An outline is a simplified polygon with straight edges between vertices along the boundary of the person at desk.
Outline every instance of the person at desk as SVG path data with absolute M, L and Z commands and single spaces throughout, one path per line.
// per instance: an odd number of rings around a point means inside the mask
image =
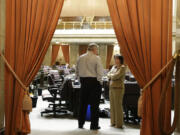
M 110 108 L 111 122 L 111 126 L 113 126 L 117 128 L 123 128 L 123 109 L 122 104 L 124 92 L 124 82 L 125 78 L 126 66 L 124 65 L 124 61 L 123 56 L 117 55 L 114 56 L 115 64 L 107 75 L 110 80 L 110 94 L 109 92 L 110 100 Z
M 99 108 L 101 93 L 101 84 L 103 73 L 103 68 L 100 57 L 96 55 L 98 55 L 98 47 L 95 43 L 91 43 L 88 47 L 87 52 L 86 54 L 80 56 L 77 62 L 76 73 L 77 77 L 80 79 L 81 85 L 80 96 L 80 100 L 79 115 L 78 120 L 79 128 L 83 128 L 84 123 L 85 125 L 85 120 L 87 108 L 89 103 L 90 103 L 91 107 L 91 124 L 90 129 L 92 130 L 96 130 L 100 129 L 99 124 Z
M 57 60 L 54 65 L 52 67 L 53 70 L 58 70 L 58 66 L 60 66 L 60 64 Z

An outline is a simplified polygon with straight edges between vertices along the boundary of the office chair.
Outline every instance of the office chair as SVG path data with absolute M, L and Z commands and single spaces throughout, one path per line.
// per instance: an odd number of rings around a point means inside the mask
M 131 121 L 135 123 L 136 124 L 140 123 L 140 119 L 137 114 L 138 102 L 138 101 L 140 94 L 140 88 L 138 84 L 136 83 L 138 82 L 126 82 L 125 85 L 125 93 L 123 99 L 123 106 L 125 114 L 125 118 L 124 118 L 126 122 L 130 122 Z
M 62 98 L 61 95 L 62 89 L 61 85 L 62 87 L 62 82 L 58 81 L 60 82 L 55 83 L 55 81 L 51 78 L 53 77 L 49 75 L 48 78 L 48 90 L 44 91 L 43 92 L 42 97 L 43 101 L 47 101 L 50 102 L 49 106 L 42 112 L 41 111 L 41 116 L 43 116 L 43 114 L 53 114 L 54 117 L 56 117 L 57 113 L 67 113 L 66 104 Z

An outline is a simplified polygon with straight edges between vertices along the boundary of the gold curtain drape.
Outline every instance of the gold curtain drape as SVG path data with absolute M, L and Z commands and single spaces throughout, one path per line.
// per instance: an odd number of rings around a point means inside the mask
M 60 45 L 52 45 L 52 49 L 51 62 L 51 66 L 55 64 L 58 54 L 60 47 Z
M 79 56 L 85 53 L 86 53 L 88 46 L 89 45 L 79 45 Z
M 69 45 L 61 45 L 61 47 L 65 61 L 65 62 L 69 64 L 69 59 L 70 61 L 69 54 L 70 56 L 69 51 Z
M 63 0 L 6 0 L 6 35 L 5 56 L 11 66 L 15 72 L 27 88 L 37 73 L 41 65 L 48 48 L 54 32 L 59 18 L 63 3 Z M 6 67 L 5 72 L 5 104 L 6 102 L 5 111 L 5 124 L 6 130 L 5 135 L 24 135 L 30 133 L 30 127 L 29 114 L 22 111 L 22 101 L 25 93 L 23 89 L 15 79 L 9 70 Z
M 106 68 L 109 69 L 110 63 L 112 58 L 114 47 L 113 45 L 108 45 L 107 48 L 107 55 L 106 64 Z
M 144 87 L 147 82 L 151 80 L 153 76 L 155 76 L 168 61 L 172 55 L 172 0 L 107 0 L 111 17 L 117 38 L 121 48 L 121 51 L 125 58 L 125 60 L 131 71 L 142 88 Z M 166 73 L 164 73 L 144 92 L 143 99 L 143 111 L 141 131 L 141 135 L 161 135 L 158 125 L 158 113 L 159 101 L 161 93 L 161 90 L 165 81 Z M 166 103 L 163 108 L 162 113 L 164 120 L 164 127 L 167 128 L 170 126 L 171 112 L 171 100 L 170 85 L 169 87 L 169 91 Z

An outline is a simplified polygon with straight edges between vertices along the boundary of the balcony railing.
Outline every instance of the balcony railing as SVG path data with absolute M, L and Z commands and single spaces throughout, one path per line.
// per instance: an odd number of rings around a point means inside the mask
M 112 22 L 101 22 L 97 21 L 99 22 L 82 22 L 84 23 L 78 22 L 61 22 L 58 24 L 56 29 L 61 29 L 65 30 L 68 29 L 66 30 L 73 29 L 96 29 L 94 30 L 99 29 L 113 29 L 113 27 Z

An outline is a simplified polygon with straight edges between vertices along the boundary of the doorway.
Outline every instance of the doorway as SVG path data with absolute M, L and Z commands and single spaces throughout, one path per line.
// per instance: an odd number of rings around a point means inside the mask
M 43 65 L 44 66 L 52 67 L 51 62 L 52 58 L 52 49 L 54 45 L 69 46 L 69 66 L 72 68 L 76 63 L 77 59 L 81 54 L 86 52 L 86 47 L 89 43 L 94 42 L 99 45 L 99 53 L 105 70 L 113 64 L 113 55 L 120 53 L 120 49 L 118 46 L 117 40 L 115 35 L 105 0 L 95 1 L 91 1 L 91 4 L 84 3 L 82 0 L 78 0 L 81 2 L 69 1 L 67 0 L 62 11 L 62 15 L 60 18 L 50 46 L 44 60 Z M 49 106 L 49 102 L 43 100 L 41 93 L 38 97 L 36 108 L 35 107 L 30 115 L 32 132 L 31 135 L 46 134 L 56 135 L 57 134 L 69 135 L 90 134 L 97 134 L 89 130 L 90 123 L 88 121 L 85 126 L 85 130 L 79 130 L 77 120 L 73 117 L 71 111 L 70 113 L 54 117 L 52 115 L 48 116 L 41 116 L 41 112 Z M 139 134 L 139 125 L 133 123 L 129 124 L 125 124 L 125 129 L 118 129 L 110 127 L 110 118 L 100 118 L 100 123 L 101 129 L 98 134 L 103 134 L 107 135 L 110 134 L 117 135 L 115 134 L 132 135 Z M 55 62 L 61 63 L 61 65 L 66 66 L 65 56 L 63 55 L 63 51 L 61 46 L 58 51 L 57 56 Z M 105 103 L 102 103 L 100 107 L 109 108 L 109 101 L 105 99 Z M 82 2 L 81 9 L 78 13 L 77 7 L 75 10 L 77 3 L 81 3 Z M 110 53 L 110 46 L 113 46 L 113 51 L 112 49 Z M 109 53 L 111 54 L 110 58 L 107 57 Z M 67 11 L 72 7 L 71 12 Z M 134 81 L 133 76 L 129 77 Z M 48 90 L 46 88 L 41 91 Z M 109 62 L 107 62 L 107 59 L 110 59 Z M 76 4 L 73 6 L 70 4 Z M 78 15 L 80 11 L 81 15 Z M 97 15 L 93 14 L 97 12 Z M 46 86 L 46 80 L 45 83 L 45 88 Z M 100 3 L 105 3 L 104 5 Z M 109 63 L 109 65 L 106 64 Z M 39 84 L 40 87 L 40 81 Z

